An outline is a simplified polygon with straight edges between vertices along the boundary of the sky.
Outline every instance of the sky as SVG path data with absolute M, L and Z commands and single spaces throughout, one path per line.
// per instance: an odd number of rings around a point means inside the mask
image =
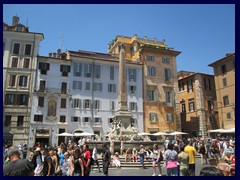
M 11 25 L 13 16 L 18 15 L 21 23 L 28 26 L 30 31 L 44 34 L 44 39 L 40 45 L 39 55 L 47 56 L 49 52 L 56 52 L 58 48 L 64 50 L 83 50 L 107 53 L 108 43 L 118 35 L 131 36 L 135 34 L 142 39 L 145 35 L 149 39 L 155 38 L 160 41 L 165 39 L 168 46 L 182 53 L 177 58 L 177 71 L 182 70 L 213 74 L 213 69 L 207 65 L 224 57 L 227 53 L 231 53 L 235 52 L 235 5 L 231 4 L 204 4 L 198 5 L 178 4 L 174 5 L 170 4 L 115 5 L 99 4 L 101 5 L 65 4 L 61 5 L 55 4 L 43 4 L 39 5 L 35 4 L 3 4 L 3 22 Z

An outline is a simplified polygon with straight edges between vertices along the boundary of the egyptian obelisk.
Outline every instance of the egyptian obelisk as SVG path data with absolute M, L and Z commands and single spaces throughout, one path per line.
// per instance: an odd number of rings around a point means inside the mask
M 119 79 L 118 98 L 118 110 L 116 116 L 117 119 L 120 120 L 122 125 L 126 130 L 131 127 L 130 118 L 131 120 L 131 114 L 128 110 L 128 100 L 127 96 L 126 79 L 126 72 L 125 53 L 125 48 L 123 44 L 122 44 L 118 47 L 120 47 L 119 62 Z

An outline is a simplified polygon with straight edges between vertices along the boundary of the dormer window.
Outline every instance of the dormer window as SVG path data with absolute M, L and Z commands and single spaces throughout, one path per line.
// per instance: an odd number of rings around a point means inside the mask
M 17 28 L 17 32 L 22 32 L 23 27 L 22 26 L 18 26 Z

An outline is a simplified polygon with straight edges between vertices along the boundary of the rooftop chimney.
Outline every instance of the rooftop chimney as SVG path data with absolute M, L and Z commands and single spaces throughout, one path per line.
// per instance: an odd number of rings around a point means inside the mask
M 13 26 L 17 25 L 19 21 L 19 17 L 17 16 L 13 16 L 12 21 L 12 26 Z
M 226 56 L 228 56 L 232 54 L 233 53 L 226 53 Z
M 55 57 L 56 59 L 57 54 L 55 51 L 53 54 L 54 59 Z
M 147 40 L 147 36 L 144 36 L 144 40 Z
M 153 38 L 154 42 L 156 42 L 156 38 Z
M 49 57 L 52 57 L 52 52 L 50 52 L 49 55 Z

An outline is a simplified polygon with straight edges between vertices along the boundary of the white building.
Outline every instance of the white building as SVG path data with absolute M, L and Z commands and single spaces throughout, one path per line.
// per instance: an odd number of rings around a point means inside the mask
M 103 140 L 110 127 L 110 124 L 118 109 L 118 72 L 119 60 L 107 54 L 82 51 L 75 52 L 69 51 L 61 54 L 59 52 L 52 57 L 38 57 L 38 75 L 36 81 L 36 93 L 34 93 L 34 101 L 32 109 L 32 117 L 31 128 L 33 133 L 30 132 L 30 146 L 33 145 L 35 137 L 37 142 L 42 141 L 51 145 L 58 144 L 66 139 L 56 136 L 56 134 L 64 132 L 72 133 L 81 131 L 98 134 Z M 142 65 L 139 63 L 127 62 L 127 83 L 129 110 L 132 112 L 132 116 L 137 119 L 137 127 L 141 132 L 143 129 L 143 116 L 142 83 Z M 62 100 L 66 98 L 66 108 L 61 108 Z M 44 92 L 39 92 L 41 84 L 45 84 Z M 49 64 L 39 65 L 44 62 Z M 41 74 L 47 71 L 47 75 Z M 43 68 L 42 73 L 39 68 Z M 60 70 L 65 71 L 60 73 Z
M 37 58 L 39 47 L 40 42 L 44 37 L 42 33 L 29 32 L 29 28 L 19 23 L 19 17 L 15 16 L 13 18 L 12 26 L 5 23 L 3 23 L 3 98 L 3 102 L 4 106 L 3 113 L 3 126 L 4 124 L 3 133 L 3 139 L 5 144 L 12 145 L 17 145 L 22 142 L 24 143 L 28 143 L 29 126 L 32 101 L 32 97 L 31 94 L 33 90 L 33 86 L 35 78 L 36 66 Z

